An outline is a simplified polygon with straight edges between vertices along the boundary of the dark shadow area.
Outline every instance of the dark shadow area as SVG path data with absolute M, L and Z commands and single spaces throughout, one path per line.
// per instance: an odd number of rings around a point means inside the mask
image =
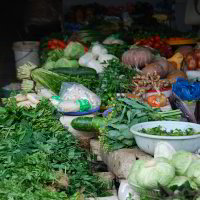
M 19 35 L 19 34 L 23 28 L 23 19 L 26 2 L 26 0 L 20 0 L 18 1 L 5 1 L 1 4 L 0 9 L 0 24 L 1 28 L 0 35 L 0 78 L 0 87 L 1 87 L 11 82 L 16 81 L 16 75 L 15 64 L 14 55 L 12 49 L 12 45 L 14 41 L 20 40 Z
M 38 26 L 33 24 L 33 25 L 28 26 L 28 32 L 25 28 L 25 23 L 27 23 L 28 15 L 29 17 L 32 15 L 29 9 L 37 13 L 35 14 L 41 13 L 40 9 L 40 5 L 41 1 L 40 0 L 29 1 L 31 0 L 18 0 L 16 1 L 5 1 L 0 7 L 0 65 L 0 88 L 12 82 L 17 82 L 16 75 L 15 62 L 14 53 L 12 47 L 14 42 L 19 41 L 32 41 L 39 40 L 43 37 L 54 32 L 59 32 L 61 29 L 60 25 L 58 21 L 52 23 L 48 23 L 47 25 Z M 61 2 L 60 0 L 56 1 L 52 0 L 45 0 L 50 4 L 52 4 L 53 8 L 57 9 L 57 4 L 60 6 L 60 4 L 54 2 Z M 37 8 L 33 8 L 34 1 L 39 5 L 39 9 Z M 48 10 L 43 6 L 44 11 L 50 15 L 51 15 L 51 11 L 47 12 Z M 32 4 L 29 2 L 33 2 Z

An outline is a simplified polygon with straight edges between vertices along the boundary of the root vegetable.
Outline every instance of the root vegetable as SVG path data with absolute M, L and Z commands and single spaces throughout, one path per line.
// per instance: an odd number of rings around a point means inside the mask
M 188 67 L 188 70 L 195 70 L 197 66 L 197 61 L 196 57 L 193 52 L 191 53 L 189 53 L 186 57 L 186 63 Z
M 176 70 L 177 70 L 177 66 L 176 62 L 172 61 L 171 62 L 167 62 L 169 63 L 168 68 L 168 73 L 170 73 Z
M 161 77 L 159 78 L 165 78 L 167 74 L 167 73 L 161 65 L 156 63 L 152 63 L 147 65 L 142 69 L 142 74 L 146 75 L 150 74 L 148 75 L 153 76 L 155 72 Z
M 40 102 L 40 98 L 37 94 L 33 93 L 28 93 L 27 95 L 27 99 L 33 103 L 34 104 L 38 104 Z
M 197 59 L 200 59 L 200 49 L 195 49 L 194 54 Z
M 28 100 L 26 101 L 25 101 L 17 103 L 18 108 L 19 107 L 21 107 L 32 108 L 30 107 L 36 108 L 37 105 L 32 103 L 32 102 Z
M 187 54 L 192 52 L 193 51 L 193 47 L 191 46 L 183 46 L 179 48 L 175 51 L 181 53 L 182 54 L 185 59 L 187 55 Z
M 15 96 L 16 102 L 22 102 L 27 100 L 27 96 L 25 95 L 19 94 Z
M 137 67 L 141 68 L 142 67 L 146 64 L 148 64 L 152 61 L 153 57 L 153 55 L 150 50 L 149 50 L 146 48 L 133 48 L 135 49 L 131 49 L 125 52 L 122 56 L 122 60 L 123 64 L 128 65 L 133 67 Z

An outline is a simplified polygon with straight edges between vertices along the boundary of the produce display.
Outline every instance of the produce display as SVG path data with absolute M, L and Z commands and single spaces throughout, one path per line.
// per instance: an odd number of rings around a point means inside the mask
M 161 54 L 162 55 L 168 58 L 172 56 L 173 52 L 171 47 L 167 42 L 166 44 L 165 40 L 162 40 L 158 34 L 157 36 L 155 36 L 148 38 L 137 41 L 136 44 L 142 46 L 146 46 L 154 48 L 158 50 Z
M 198 163 L 199 165 L 199 159 L 196 159 L 191 153 L 183 151 L 176 152 L 171 150 L 172 147 L 167 144 L 169 143 L 163 143 L 158 145 L 156 151 L 161 148 L 169 153 L 159 151 L 160 155 L 155 157 L 155 155 L 153 159 L 147 161 L 141 160 L 137 160 L 133 165 L 129 173 L 128 180 L 130 185 L 136 189 L 140 188 L 147 192 L 144 196 L 144 200 L 149 197 L 149 199 L 159 198 L 166 197 L 164 198 L 181 199 L 188 199 L 196 197 L 195 199 L 200 196 L 198 191 L 200 186 L 198 181 L 199 173 L 196 173 L 199 168 Z
M 193 50 L 194 51 L 188 53 L 186 56 L 185 60 L 186 64 L 188 70 L 196 70 L 200 69 L 200 49 L 197 49 Z
M 165 40 L 166 43 L 170 45 L 180 45 L 195 44 L 196 43 L 196 39 L 188 38 L 178 37 L 174 37 L 176 38 L 169 38 Z
M 176 129 L 169 131 L 166 130 L 160 126 L 159 126 L 157 127 L 156 127 L 148 129 L 141 129 L 139 132 L 151 135 L 166 136 L 189 136 L 193 135 L 200 134 L 200 132 L 197 132 L 191 128 L 185 129 L 187 130 Z
M 83 12 L 82 7 L 77 7 L 74 12 L 74 19 L 79 25 L 76 30 L 70 30 L 44 38 L 40 44 L 40 64 L 37 66 L 31 62 L 27 62 L 17 68 L 17 77 L 21 82 L 20 94 L 12 94 L 8 99 L 2 99 L 0 110 L 0 160 L 2 165 L 0 169 L 0 199 L 17 200 L 45 200 L 49 199 L 56 200 L 82 200 L 88 197 L 104 197 L 109 191 L 104 182 L 94 174 L 93 164 L 104 165 L 100 161 L 83 148 L 85 144 L 84 134 L 93 134 L 100 144 L 100 149 L 106 154 L 111 154 L 118 150 L 125 148 L 129 150 L 137 147 L 135 136 L 130 130 L 132 126 L 142 122 L 159 121 L 180 121 L 187 117 L 183 109 L 171 101 L 171 97 L 178 94 L 176 85 L 185 83 L 183 79 L 188 83 L 187 97 L 195 91 L 195 84 L 189 84 L 190 79 L 187 71 L 200 70 L 200 51 L 199 46 L 189 46 L 196 43 L 195 35 L 175 31 L 153 18 L 153 8 L 149 3 L 135 6 L 131 5 L 123 8 L 124 12 L 119 15 L 120 9 L 106 9 L 102 15 L 103 10 L 97 11 L 98 6 L 94 9 L 94 5 Z M 189 152 L 182 151 L 178 152 L 168 143 L 158 142 L 152 159 L 143 161 L 135 152 L 134 162 L 128 177 L 129 186 L 138 189 L 158 195 L 162 199 L 183 200 L 200 198 L 200 159 Z M 153 128 L 145 129 L 141 127 L 139 132 L 155 136 L 190 136 L 200 134 L 191 128 L 185 130 L 175 129 L 167 132 L 161 125 Z M 67 123 L 62 125 L 58 121 L 58 117 L 66 117 L 62 115 L 66 115 Z M 80 134 L 80 142 L 73 136 L 74 132 Z M 140 200 L 151 200 L 150 196 L 144 197 L 140 194 Z M 117 16 L 111 16 L 116 10 Z M 118 182 L 118 176 L 112 182 Z M 146 16 L 140 17 L 145 12 Z M 195 101 L 199 99 L 197 94 Z M 138 144 L 141 151 L 142 147 Z
M 132 83 L 134 84 L 133 88 L 133 92 L 137 95 L 139 95 L 144 94 L 144 93 L 149 91 L 150 90 L 160 90 L 171 87 L 172 84 L 171 83 L 168 79 L 160 79 L 160 76 L 156 74 L 158 73 L 155 70 L 154 74 L 150 75 L 151 74 L 143 75 L 137 75 L 133 77 Z
M 109 105 L 111 109 L 107 117 L 98 118 L 94 117 L 94 118 L 87 119 L 87 117 L 83 118 L 79 117 L 73 120 L 71 124 L 74 129 L 82 131 L 88 131 L 90 132 L 94 130 L 97 132 L 97 128 L 100 135 L 100 143 L 104 150 L 111 151 L 123 148 L 130 148 L 136 145 L 135 143 L 134 136 L 130 131 L 130 127 L 135 124 L 148 121 L 165 120 L 175 120 L 175 121 L 180 119 L 180 111 L 178 110 L 161 112 L 160 109 L 152 108 L 146 104 L 142 103 L 139 100 L 123 98 L 111 101 Z
M 0 175 L 0 181 L 1 189 L 0 193 L 1 199 L 7 199 L 8 197 L 12 199 L 35 199 L 33 200 L 48 199 L 56 200 L 61 199 L 67 199 L 75 200 L 84 198 L 83 193 L 86 197 L 89 195 L 101 196 L 106 193 L 106 189 L 97 176 L 92 175 L 90 160 L 91 160 L 91 155 L 80 147 L 78 142 L 59 122 L 55 114 L 55 108 L 46 100 L 41 101 L 36 108 L 32 108 L 18 107 L 14 98 L 9 99 L 4 99 L 4 107 L 0 107 L 0 131 L 1 142 L 0 157 L 2 169 Z M 22 100 L 22 95 L 17 98 Z M 82 186 L 84 186 L 84 190 L 82 190 Z

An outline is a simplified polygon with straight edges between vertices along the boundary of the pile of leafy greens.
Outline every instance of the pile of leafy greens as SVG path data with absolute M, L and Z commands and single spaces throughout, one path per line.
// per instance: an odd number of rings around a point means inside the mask
M 111 108 L 107 110 L 108 115 L 105 119 L 105 126 L 100 127 L 100 143 L 105 151 L 112 151 L 117 150 L 123 148 L 131 148 L 136 145 L 134 138 L 134 135 L 130 132 L 130 128 L 134 125 L 139 123 L 151 121 L 165 120 L 172 121 L 179 121 L 181 116 L 180 110 L 165 111 L 163 112 L 158 108 L 153 108 L 146 104 L 140 101 L 135 99 L 121 98 L 116 99 L 109 102 L 108 107 Z
M 4 107 L 0 107 L 0 199 L 19 200 L 44 200 L 49 199 L 54 200 L 71 199 L 83 199 L 82 195 L 87 196 L 103 196 L 105 191 L 105 184 L 97 177 L 93 175 L 90 166 L 90 162 L 92 158 L 85 150 L 81 149 L 73 136 L 59 123 L 55 113 L 55 109 L 50 105 L 48 101 L 44 100 L 38 105 L 36 109 L 17 108 L 15 100 L 11 98 L 12 99 L 6 100 Z

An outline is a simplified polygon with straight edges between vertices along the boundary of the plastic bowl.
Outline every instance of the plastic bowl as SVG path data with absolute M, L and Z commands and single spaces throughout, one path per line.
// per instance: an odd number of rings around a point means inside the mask
M 143 133 L 137 131 L 139 131 L 144 128 L 144 129 L 158 127 L 156 126 L 160 126 L 164 128 L 168 131 L 176 129 L 179 129 L 184 130 L 189 128 L 193 128 L 196 132 L 200 132 L 200 125 L 193 123 L 185 122 L 165 121 L 153 121 L 155 122 L 150 122 L 140 123 L 131 127 L 130 131 L 133 133 L 136 141 L 136 143 L 140 149 L 149 154 L 154 155 L 155 148 L 158 142 L 167 142 L 177 151 L 183 150 L 195 153 L 200 147 L 200 134 L 189 136 L 162 136 L 150 135 Z

